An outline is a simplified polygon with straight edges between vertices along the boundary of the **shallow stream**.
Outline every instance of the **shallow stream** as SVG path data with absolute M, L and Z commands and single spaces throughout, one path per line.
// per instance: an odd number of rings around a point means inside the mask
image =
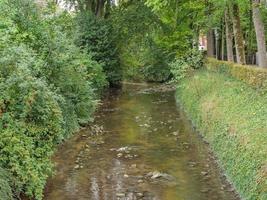
M 45 192 L 45 200 L 133 200 L 137 199 L 156 200 L 238 200 L 238 197 L 219 169 L 208 146 L 194 130 L 186 117 L 175 103 L 174 90 L 169 87 L 163 86 L 140 84 L 125 84 L 121 90 L 111 91 L 103 101 L 98 112 L 94 124 L 86 128 L 59 147 L 58 151 L 53 159 L 55 163 L 56 173 L 48 182 Z

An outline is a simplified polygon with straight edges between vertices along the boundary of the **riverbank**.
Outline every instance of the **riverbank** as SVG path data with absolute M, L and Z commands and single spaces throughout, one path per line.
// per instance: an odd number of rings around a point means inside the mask
M 244 199 L 251 200 L 267 200 L 267 128 L 266 124 L 267 114 L 267 95 L 260 90 L 253 89 L 252 87 L 223 73 L 208 71 L 209 70 L 196 71 L 193 76 L 187 78 L 182 81 L 177 90 L 177 100 L 187 113 L 192 120 L 194 124 L 210 144 L 218 159 L 220 164 L 225 171 L 229 180 L 233 183 L 237 190 Z

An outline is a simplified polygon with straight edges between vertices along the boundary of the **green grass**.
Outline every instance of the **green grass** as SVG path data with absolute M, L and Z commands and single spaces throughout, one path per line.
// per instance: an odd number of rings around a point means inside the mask
M 222 167 L 225 171 L 229 179 L 243 198 L 249 200 L 267 200 L 267 94 L 257 91 L 246 84 L 231 78 L 224 74 L 215 73 L 206 71 L 198 71 L 193 76 L 182 81 L 177 90 L 177 100 L 184 108 L 190 118 L 209 143 L 217 156 Z

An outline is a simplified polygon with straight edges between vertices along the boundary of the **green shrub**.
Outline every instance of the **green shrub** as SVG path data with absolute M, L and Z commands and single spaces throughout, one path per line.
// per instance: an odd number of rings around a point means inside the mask
M 143 75 L 146 81 L 155 82 L 162 82 L 167 81 L 170 77 L 171 74 L 170 69 L 168 63 L 168 57 L 169 56 L 165 55 L 164 51 L 155 44 L 155 42 L 149 40 L 148 43 L 149 44 L 146 51 L 145 52 L 143 58 L 144 62 L 144 66 L 141 68 L 141 72 Z
M 0 195 L 1 199 L 6 200 L 14 200 L 13 195 L 12 189 L 11 186 L 12 184 L 11 183 L 10 176 L 7 171 L 1 168 L 0 169 Z
M 263 68 L 260 68 L 255 66 L 241 65 L 230 62 L 224 61 L 219 61 L 215 59 L 211 58 L 209 58 L 206 64 L 206 68 L 211 71 L 220 72 L 226 73 L 227 74 L 252 86 L 259 89 L 262 88 L 267 88 L 267 70 Z
M 170 66 L 172 75 L 173 78 L 172 79 L 173 82 L 178 82 L 185 78 L 187 75 L 190 68 L 190 65 L 183 59 L 176 59 L 171 63 L 170 62 Z
M 170 76 L 170 71 L 168 67 L 167 69 L 167 64 L 162 64 L 158 63 L 155 65 L 148 65 L 141 69 L 141 73 L 143 73 L 145 80 L 149 82 L 163 82 L 168 80 Z
M 3 63 L 0 67 L 0 113 L 0 133 L 1 137 L 0 144 L 0 152 L 1 156 L 0 161 L 1 166 L 9 170 L 16 178 L 16 182 L 22 185 L 26 193 L 30 196 L 34 196 L 38 199 L 41 199 L 46 179 L 51 173 L 51 164 L 50 157 L 53 151 L 53 146 L 63 138 L 63 131 L 62 126 L 63 122 L 63 118 L 60 107 L 58 103 L 59 96 L 52 92 L 44 82 L 33 77 L 29 69 L 18 61 L 14 70 L 7 73 L 2 69 Z
M 203 66 L 204 56 L 202 52 L 197 50 L 198 49 L 191 49 L 186 55 L 181 58 L 177 58 L 172 62 L 170 63 L 170 67 L 172 75 L 172 81 L 177 82 L 178 82 L 188 76 L 193 70 L 202 68 Z
M 91 61 L 88 55 L 81 53 L 79 48 L 70 43 L 72 41 L 67 40 L 64 34 L 57 33 L 55 38 L 51 39 L 43 48 L 41 52 L 41 57 L 45 62 L 47 64 L 39 68 L 39 72 L 37 76 L 43 76 L 49 84 L 53 86 L 56 91 L 64 98 L 64 101 L 60 103 L 64 118 L 64 126 L 66 131 L 65 135 L 66 137 L 78 130 L 79 124 L 83 124 L 89 122 L 95 109 L 96 104 L 94 90 L 97 89 L 101 89 L 105 84 L 105 78 L 100 65 L 93 61 Z M 53 51 L 49 50 L 53 48 Z
M 267 159 L 267 125 L 266 127 L 267 112 L 266 108 L 267 102 L 267 95 L 259 92 L 248 85 L 242 82 L 229 77 L 223 73 L 215 73 L 202 70 L 197 72 L 192 76 L 182 80 L 177 91 L 177 100 L 183 107 L 195 125 L 201 133 L 210 144 L 213 150 L 217 156 L 221 165 L 225 171 L 230 181 L 232 182 L 243 199 L 252 200 L 267 200 L 267 173 L 266 169 Z
M 194 49 L 189 50 L 185 55 L 184 57 L 184 61 L 192 68 L 195 69 L 199 69 L 203 67 L 204 63 L 204 55 L 202 51 L 198 51 L 200 50 L 194 48 Z
M 106 85 L 106 77 L 100 64 L 93 60 L 88 52 L 84 53 L 81 49 L 74 44 L 74 40 L 69 27 L 61 24 L 65 16 L 67 21 L 71 20 L 70 16 L 40 12 L 32 1 L 26 0 L 1 0 L 0 6 L 0 25 L 0 155 L 0 165 L 14 180 L 14 184 L 9 184 L 13 191 L 24 192 L 28 197 L 41 200 L 46 180 L 52 173 L 52 164 L 50 159 L 56 145 L 64 139 L 74 133 L 80 125 L 92 120 L 92 114 L 97 106 L 96 93 Z M 2 181 L 0 172 L 0 188 L 3 184 L 1 192 L 9 198 L 8 182 Z
M 112 33 L 113 33 L 113 29 L 109 22 L 105 19 L 96 18 L 93 14 L 81 12 L 77 17 L 76 20 L 78 30 L 76 34 L 76 40 L 78 45 L 86 50 L 91 54 L 93 59 L 100 63 L 103 67 L 105 74 L 106 72 L 107 79 L 111 86 L 121 85 L 122 75 L 122 69 L 120 63 L 118 54 L 114 39 Z
M 63 97 L 63 101 L 59 102 L 64 117 L 65 137 L 67 137 L 71 134 L 79 129 L 79 125 L 89 122 L 94 111 L 96 103 L 95 99 L 96 95 L 94 94 L 96 90 L 102 90 L 106 83 L 106 77 L 100 64 L 93 60 L 89 52 L 85 53 L 78 47 L 74 43 L 74 36 L 71 35 L 72 30 L 68 30 L 68 25 L 66 28 L 65 24 L 57 24 L 58 22 L 67 21 L 67 24 L 71 24 L 70 16 L 63 14 L 48 13 L 47 15 L 38 10 L 35 5 L 25 0 L 20 0 L 17 2 L 12 2 L 11 7 L 14 6 L 16 13 L 10 16 L 17 28 L 16 34 L 12 37 L 15 37 L 17 43 L 23 43 L 30 47 L 36 52 L 36 57 L 44 64 L 36 66 L 31 69 L 35 77 L 38 77 L 44 79 L 50 87 Z M 18 14 L 22 16 L 18 18 Z M 63 20 L 65 16 L 67 19 Z M 22 35 L 26 37 L 21 37 Z

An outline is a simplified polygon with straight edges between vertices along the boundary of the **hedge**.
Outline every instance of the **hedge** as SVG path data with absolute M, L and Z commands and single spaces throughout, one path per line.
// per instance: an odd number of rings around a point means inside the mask
M 237 64 L 232 62 L 224 61 L 220 61 L 216 59 L 212 58 L 208 58 L 206 64 L 206 66 L 207 70 L 217 72 L 222 72 L 227 74 L 235 78 L 235 79 L 243 81 L 248 84 L 255 88 L 259 89 L 263 88 L 267 88 L 267 69 L 263 68 L 260 68 L 256 66 L 244 65 Z

